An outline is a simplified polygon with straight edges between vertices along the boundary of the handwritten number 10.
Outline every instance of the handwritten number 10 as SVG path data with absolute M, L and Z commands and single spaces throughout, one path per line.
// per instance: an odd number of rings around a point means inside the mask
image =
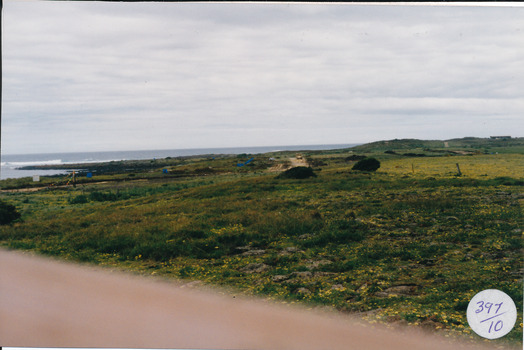
M 503 327 L 503 322 L 500 320 L 495 323 L 494 328 L 493 325 L 494 321 L 492 321 L 489 328 L 488 333 L 491 333 L 492 328 L 492 326 L 495 332 L 500 331 Z M 497 326 L 500 324 L 500 327 Z

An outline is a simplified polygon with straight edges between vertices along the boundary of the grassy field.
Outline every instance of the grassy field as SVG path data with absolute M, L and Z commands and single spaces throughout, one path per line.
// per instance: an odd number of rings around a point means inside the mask
M 515 329 L 504 338 L 490 342 L 494 344 L 522 344 L 522 278 L 523 274 L 522 219 L 524 156 L 518 144 L 514 149 L 503 144 L 493 153 L 487 144 L 429 149 L 427 144 L 405 144 L 395 146 L 383 144 L 344 150 L 301 152 L 318 176 L 302 180 L 277 178 L 278 172 L 289 165 L 296 152 L 282 152 L 255 156 L 251 164 L 241 167 L 235 166 L 252 155 L 174 159 L 157 167 L 97 176 L 74 187 L 58 187 L 30 192 L 2 192 L 1 199 L 17 207 L 23 218 L 13 224 L 0 227 L 0 245 L 14 249 L 30 250 L 70 260 L 120 268 L 143 274 L 152 274 L 230 288 L 231 292 L 258 295 L 288 303 L 304 303 L 313 307 L 322 306 L 357 315 L 371 322 L 419 327 L 461 338 L 481 340 L 467 325 L 466 310 L 469 300 L 479 291 L 490 288 L 503 290 L 513 298 L 519 311 Z M 372 155 L 381 161 L 381 167 L 373 173 L 352 171 L 354 155 Z M 0 182 L 3 189 L 29 186 L 29 180 L 8 180 Z

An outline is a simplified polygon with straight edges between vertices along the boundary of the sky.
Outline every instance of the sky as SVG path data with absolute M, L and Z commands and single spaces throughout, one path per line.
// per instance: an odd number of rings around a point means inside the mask
M 2 17 L 3 73 L 1 142 L 3 154 L 259 146 L 361 143 L 399 138 L 448 139 L 468 136 L 487 137 L 494 135 L 523 136 L 524 126 L 524 7 L 363 5 L 347 4 L 233 3 L 158 3 L 13 1 L 5 0 Z

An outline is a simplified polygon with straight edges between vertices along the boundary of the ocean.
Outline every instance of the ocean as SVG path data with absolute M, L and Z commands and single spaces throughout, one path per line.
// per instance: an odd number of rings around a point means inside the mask
M 36 175 L 44 176 L 66 174 L 68 171 L 60 170 L 20 170 L 17 168 L 33 165 L 62 164 L 70 164 L 94 162 L 92 163 L 125 160 L 159 159 L 170 157 L 188 156 L 210 154 L 256 154 L 277 151 L 321 150 L 346 148 L 355 146 L 358 144 L 336 144 L 332 145 L 307 145 L 285 146 L 244 147 L 226 148 L 209 148 L 187 149 L 159 150 L 125 151 L 94 152 L 76 153 L 57 153 L 37 154 L 1 155 L 1 168 L 0 179 L 30 177 Z

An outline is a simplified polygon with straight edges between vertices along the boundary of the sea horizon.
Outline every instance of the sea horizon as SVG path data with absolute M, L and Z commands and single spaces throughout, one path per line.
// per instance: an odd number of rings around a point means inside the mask
M 6 154 L 1 156 L 1 168 L 0 179 L 19 178 L 37 175 L 44 176 L 66 174 L 68 171 L 60 170 L 19 170 L 18 168 L 26 166 L 57 164 L 63 164 L 94 163 L 127 160 L 159 159 L 171 157 L 193 156 L 211 154 L 257 154 L 282 151 L 330 150 L 353 147 L 361 143 L 349 143 L 347 144 L 333 144 L 299 145 L 253 146 L 237 147 L 199 148 L 148 150 L 120 151 L 76 152 L 37 153 L 23 154 Z
M 303 150 L 313 150 L 336 149 L 339 147 L 352 147 L 363 144 L 365 143 L 360 142 L 358 143 L 347 143 L 325 144 L 309 144 L 287 145 L 252 146 L 219 147 L 203 147 L 181 148 L 140 149 L 130 150 L 113 150 L 105 151 L 101 150 L 95 151 L 83 151 L 61 152 L 42 152 L 20 153 L 1 153 L 2 161 L 4 157 L 25 156 L 35 156 L 59 154 L 99 154 L 122 153 L 166 152 L 170 152 L 174 151 L 179 152 L 189 152 L 205 150 L 220 150 L 235 151 L 239 149 L 255 150 L 266 149 L 276 149 L 276 151 L 285 150 L 296 150 L 296 148 L 303 148 Z M 206 154 L 208 153 L 196 153 L 196 155 Z M 260 153 L 267 153 L 264 151 Z

